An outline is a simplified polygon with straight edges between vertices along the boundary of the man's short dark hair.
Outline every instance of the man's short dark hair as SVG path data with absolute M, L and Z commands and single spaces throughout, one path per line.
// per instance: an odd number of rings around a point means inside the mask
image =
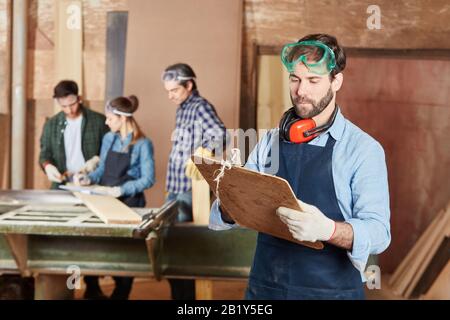
M 298 42 L 305 41 L 318 41 L 324 44 L 330 48 L 334 52 L 336 61 L 336 65 L 334 69 L 330 72 L 330 78 L 333 79 L 335 75 L 341 72 L 345 69 L 346 65 L 346 56 L 343 48 L 339 45 L 337 40 L 334 36 L 326 34 L 310 34 L 300 39 Z
M 185 77 L 189 77 L 196 78 L 195 72 L 193 71 L 192 67 L 185 63 L 178 63 L 170 66 L 165 69 L 165 71 L 175 71 L 180 75 Z M 179 81 L 179 84 L 186 88 L 188 82 L 192 82 L 193 88 L 192 86 L 192 90 L 196 90 L 197 88 L 196 82 L 193 78 L 189 80 L 185 80 Z
M 55 85 L 53 98 L 62 98 L 66 97 L 70 95 L 74 95 L 78 96 L 78 92 L 79 92 L 77 83 L 75 81 L 69 80 L 62 80 L 64 81 L 60 81 L 56 86 Z

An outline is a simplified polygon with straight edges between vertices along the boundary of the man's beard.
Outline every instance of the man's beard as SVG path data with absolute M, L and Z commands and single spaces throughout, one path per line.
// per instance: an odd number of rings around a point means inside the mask
M 317 102 L 313 100 L 307 98 L 303 96 L 299 96 L 295 98 L 292 97 L 292 94 L 290 95 L 292 104 L 295 108 L 297 115 L 304 119 L 309 118 L 316 116 L 322 112 L 330 103 L 334 96 L 330 86 L 325 96 Z M 302 103 L 310 103 L 313 109 L 307 110 L 298 105 Z

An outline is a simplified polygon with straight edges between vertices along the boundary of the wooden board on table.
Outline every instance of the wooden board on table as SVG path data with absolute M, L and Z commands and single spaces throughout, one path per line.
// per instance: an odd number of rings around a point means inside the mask
M 231 217 L 235 221 L 242 226 L 315 249 L 322 249 L 324 245 L 320 242 L 305 242 L 299 241 L 293 238 L 287 227 L 276 214 L 276 209 L 282 206 L 297 210 L 301 209 L 293 192 L 288 182 L 281 178 L 239 167 L 234 166 L 230 169 L 226 169 L 223 177 L 221 178 L 217 196 L 220 200 L 221 205 Z M 222 166 L 220 162 L 212 159 L 193 156 L 193 160 L 212 190 L 216 193 L 216 183 L 214 180 Z
M 126 205 L 117 199 L 109 196 L 93 195 L 85 194 L 77 192 L 74 192 L 74 195 L 78 198 L 93 212 L 104 222 L 107 224 L 139 224 L 142 220 L 141 216 L 139 215 Z

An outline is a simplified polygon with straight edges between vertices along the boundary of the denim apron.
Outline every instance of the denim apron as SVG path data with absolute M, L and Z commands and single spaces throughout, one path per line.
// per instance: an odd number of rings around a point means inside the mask
M 246 294 L 246 299 L 268 299 L 272 300 L 283 299 L 293 300 L 324 299 L 364 299 L 364 291 L 360 272 L 353 266 L 345 250 L 326 243 L 324 249 L 317 250 L 259 232 L 254 260 L 249 279 L 249 283 Z M 291 186 L 297 198 L 308 204 L 316 205 L 328 218 L 337 221 L 344 221 L 336 196 L 332 170 L 332 161 L 333 149 L 335 141 L 330 134 L 325 147 L 316 146 L 307 144 L 294 144 L 280 140 L 279 157 L 280 166 L 277 176 L 286 179 Z
M 114 144 L 117 137 L 116 134 L 107 155 L 105 162 L 105 167 L 103 176 L 100 181 L 100 185 L 113 187 L 122 185 L 128 181 L 135 179 L 126 173 L 129 170 L 131 162 L 131 155 L 133 146 L 131 145 L 127 153 L 116 152 L 112 150 Z M 146 202 L 143 192 L 142 192 L 132 196 L 128 196 L 117 198 L 121 201 L 130 207 L 145 207 Z

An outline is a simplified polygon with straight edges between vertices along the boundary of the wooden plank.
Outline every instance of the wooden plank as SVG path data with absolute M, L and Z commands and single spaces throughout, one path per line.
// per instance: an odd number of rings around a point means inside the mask
M 140 216 L 130 208 L 120 201 L 115 198 L 107 196 L 93 195 L 79 193 L 75 191 L 74 195 L 78 198 L 104 222 L 107 224 L 139 224 L 142 220 L 141 216 Z
M 447 236 L 441 243 L 436 253 L 433 258 L 430 262 L 426 270 L 418 282 L 412 294 L 412 296 L 416 297 L 429 291 L 431 287 L 436 280 L 440 273 L 444 270 L 446 265 L 450 259 L 450 237 Z
M 203 179 L 201 180 L 192 180 L 192 189 L 193 221 L 195 224 L 208 225 L 209 223 L 209 216 L 211 204 L 210 199 L 210 189 L 208 183 Z
M 83 80 L 82 71 L 83 51 L 82 47 L 83 43 L 82 2 L 77 0 L 60 0 L 55 2 L 56 11 L 55 28 L 55 61 L 56 65 L 55 74 L 55 81 L 57 82 L 61 80 L 68 79 L 76 81 L 79 87 L 79 93 L 81 96 L 83 89 Z M 55 112 L 60 112 L 60 107 L 55 104 Z
M 26 277 L 30 276 L 30 272 L 27 270 L 28 254 L 28 239 L 27 235 L 19 234 L 4 234 L 5 239 L 6 239 L 16 263 L 18 268 L 20 271 L 22 276 Z
M 99 222 L 99 220 L 97 216 L 91 212 L 89 212 L 76 217 L 67 222 L 70 224 L 80 224 L 87 221 L 92 221 Z M 93 217 L 97 218 L 95 220 L 91 220 L 92 218 Z
M 128 20 L 128 12 L 107 12 L 107 19 L 106 52 L 106 74 L 105 99 L 109 100 L 123 95 L 125 64 L 125 59 L 127 32 Z
M 434 231 L 432 235 L 429 240 L 429 244 L 421 248 L 422 251 L 415 262 L 418 265 L 417 270 L 411 280 L 405 292 L 405 297 L 410 297 L 415 287 L 425 270 L 428 266 L 433 257 L 436 253 L 444 237 L 450 221 L 449 207 L 448 206 L 443 219 L 439 225 Z
M 421 299 L 435 300 L 439 299 L 444 300 L 450 300 L 450 260 L 434 282 L 432 286 L 429 290 L 425 295 L 421 296 Z
M 193 220 L 194 224 L 207 225 L 209 224 L 209 217 L 211 204 L 210 193 L 210 188 L 208 184 L 205 179 L 198 180 L 192 179 L 192 190 Z M 213 284 L 211 280 L 195 280 L 195 290 L 196 300 L 212 300 L 213 290 Z
M 441 210 L 436 217 L 427 228 L 422 235 L 411 249 L 403 260 L 397 268 L 391 278 L 389 284 L 393 288 L 394 294 L 403 295 L 399 287 L 404 287 L 403 283 L 411 281 L 409 276 L 406 280 L 407 271 L 411 266 L 413 260 L 422 246 L 424 246 L 433 231 L 440 222 L 444 214 L 444 210 Z
M 45 217 L 22 216 L 19 216 L 15 215 L 15 216 L 4 219 L 2 220 L 5 221 L 39 221 L 48 222 L 50 221 L 55 222 L 59 222 L 64 223 L 69 221 L 69 219 L 65 218 L 57 217 L 53 217 L 49 216 Z
M 268 234 L 312 248 L 317 249 L 322 249 L 323 245 L 320 241 L 312 243 L 299 241 L 293 238 L 287 227 L 276 214 L 276 209 L 282 206 L 297 210 L 301 209 L 293 192 L 287 181 L 278 177 L 234 166 L 230 169 L 226 169 L 224 175 L 220 181 L 219 188 L 219 194 L 215 195 L 220 199 L 221 205 L 239 225 Z M 213 159 L 203 158 L 193 155 L 193 160 L 208 183 L 213 191 L 216 192 L 216 182 L 214 181 L 216 174 L 221 168 L 221 163 Z
M 0 141 L 2 142 L 0 146 L 0 185 L 1 189 L 6 189 L 10 188 L 11 162 L 11 80 L 12 76 L 11 72 L 12 66 L 12 49 L 12 10 L 13 2 L 10 0 L 3 4 L 3 14 L 0 24 L 0 34 L 2 34 L 3 41 L 0 45 L 0 64 L 2 72 L 0 74 Z
M 419 239 L 419 240 L 411 250 L 404 263 L 402 261 L 404 271 L 400 276 L 398 280 L 394 283 L 393 290 L 396 295 L 409 296 L 412 292 L 413 288 L 434 254 L 436 251 L 444 235 L 444 233 L 448 219 L 448 205 L 446 210 L 441 211 L 424 233 Z
M 81 214 L 66 214 L 60 213 L 62 214 L 54 213 L 50 213 L 38 212 L 32 213 L 26 212 L 24 213 L 17 213 L 13 216 L 16 217 L 32 217 L 36 218 L 43 217 L 52 217 L 61 218 L 66 218 L 70 219 L 71 218 L 77 217 Z

